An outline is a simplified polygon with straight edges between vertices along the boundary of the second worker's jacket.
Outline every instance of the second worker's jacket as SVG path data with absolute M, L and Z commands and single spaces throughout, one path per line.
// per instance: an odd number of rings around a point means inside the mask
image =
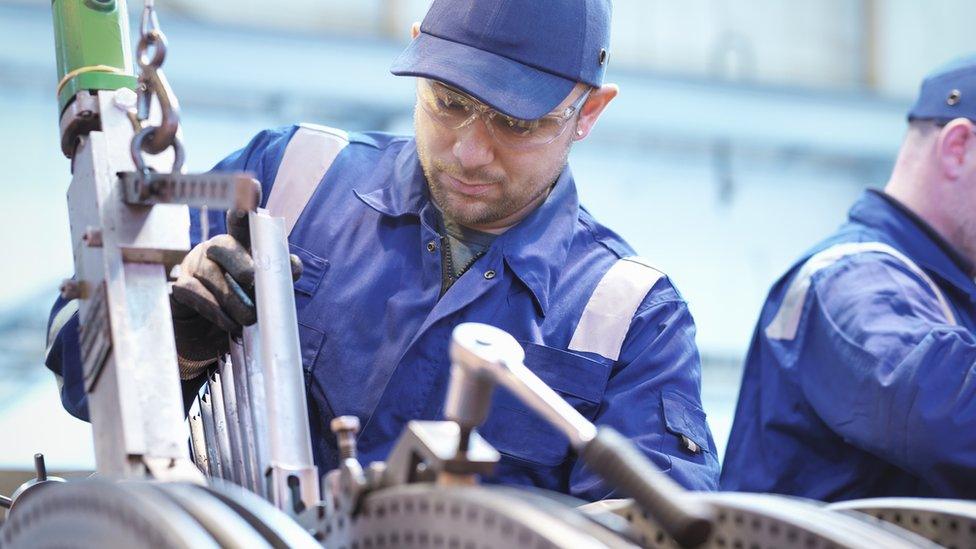
M 374 133 L 350 135 L 320 128 L 298 126 L 262 132 L 214 169 L 251 171 L 261 182 L 269 209 L 300 203 L 289 238 L 290 249 L 305 265 L 295 291 L 315 462 L 323 473 L 338 466 L 338 449 L 328 423 L 338 415 L 357 415 L 363 426 L 357 442 L 362 463 L 385 459 L 408 420 L 442 418 L 449 372 L 448 346 L 453 328 L 463 322 L 483 322 L 510 332 L 525 348 L 527 366 L 591 421 L 613 427 L 629 438 L 659 467 L 687 488 L 706 490 L 717 488 L 718 461 L 700 401 L 700 361 L 694 339 L 694 324 L 684 301 L 664 275 L 636 260 L 619 261 L 635 254 L 621 238 L 595 221 L 579 204 L 573 177 L 566 167 L 545 203 L 518 224 L 497 238 L 486 253 L 441 296 L 441 240 L 414 139 Z M 610 495 L 610 489 L 576 460 L 563 436 L 501 387 L 495 393 L 490 415 L 479 432 L 504 455 L 492 481 L 545 487 L 593 500 Z M 47 366 L 63 377 L 62 399 L 67 409 L 81 418 L 87 415 L 77 349 L 76 318 L 59 331 L 53 323 Z M 595 291 L 613 267 L 627 295 L 607 296 Z M 321 181 L 314 168 L 325 157 L 335 157 Z M 222 216 L 212 215 L 211 235 L 224 230 Z M 292 173 L 278 173 L 285 157 Z M 51 317 L 54 323 L 63 304 L 59 301 Z M 193 239 L 200 240 L 199 226 L 194 222 Z M 278 186 L 288 186 L 288 193 L 274 191 Z
M 829 501 L 888 496 L 976 497 L 976 288 L 970 263 L 953 249 L 926 223 L 888 195 L 870 189 L 852 206 L 848 221 L 838 232 L 805 254 L 771 289 L 750 347 L 721 480 L 723 490 L 782 493 Z

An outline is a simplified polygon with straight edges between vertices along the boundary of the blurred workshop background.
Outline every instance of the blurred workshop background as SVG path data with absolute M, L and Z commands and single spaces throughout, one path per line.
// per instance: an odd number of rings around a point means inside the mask
M 976 3 L 971 0 L 749 0 L 616 0 L 609 78 L 623 90 L 592 135 L 570 157 L 585 206 L 675 279 L 697 320 L 704 363 L 704 403 L 720 449 L 724 450 L 737 393 L 743 356 L 766 290 L 793 257 L 841 222 L 849 205 L 864 187 L 884 184 L 905 127 L 904 114 L 922 76 L 936 65 L 971 50 Z M 407 40 L 410 24 L 423 16 L 429 0 L 291 0 L 283 3 L 252 0 L 157 0 L 161 24 L 170 41 L 165 71 L 183 106 L 183 127 L 190 171 L 205 170 L 262 128 L 306 120 L 353 130 L 411 131 L 412 81 L 389 76 L 388 65 Z M 53 377 L 43 366 L 46 316 L 60 280 L 73 272 L 65 197 L 71 167 L 59 150 L 54 45 L 49 0 L 0 0 L 0 224 L 0 447 L 0 472 L 29 470 L 34 452 L 44 452 L 51 470 L 89 470 L 94 467 L 89 428 L 61 410 Z M 142 3 L 130 0 L 132 23 Z M 10 493 L 9 484 L 0 483 L 0 493 Z

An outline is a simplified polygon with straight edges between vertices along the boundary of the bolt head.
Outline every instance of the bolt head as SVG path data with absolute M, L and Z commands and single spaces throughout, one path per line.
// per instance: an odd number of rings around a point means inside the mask
M 360 426 L 360 421 L 358 417 L 354 416 L 340 416 L 333 419 L 330 423 L 330 427 L 333 433 L 351 432 L 358 433 Z
M 137 100 L 137 96 L 136 92 L 128 88 L 121 88 L 116 90 L 114 96 L 113 101 L 116 107 L 124 111 L 127 111 L 136 107 Z

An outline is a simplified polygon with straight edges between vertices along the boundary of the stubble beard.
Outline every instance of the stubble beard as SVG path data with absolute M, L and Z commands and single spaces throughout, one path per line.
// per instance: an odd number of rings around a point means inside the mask
M 426 145 L 418 134 L 417 139 L 417 152 L 432 199 L 445 216 L 462 225 L 472 227 L 491 225 L 512 215 L 549 192 L 568 162 L 569 145 L 563 150 L 561 161 L 549 172 L 513 187 L 511 181 L 503 176 L 484 172 L 464 173 L 461 169 L 449 166 L 439 160 L 432 158 Z M 466 199 L 444 188 L 439 177 L 440 173 L 466 182 L 489 183 L 500 186 L 503 192 L 507 189 L 522 188 L 533 189 L 528 194 L 520 194 L 503 193 L 501 198 L 493 202 L 480 201 L 476 198 Z

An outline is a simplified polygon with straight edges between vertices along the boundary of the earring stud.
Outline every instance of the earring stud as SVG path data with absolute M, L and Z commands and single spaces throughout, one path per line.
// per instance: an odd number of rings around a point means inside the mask
M 582 136 L 584 133 L 585 132 L 581 129 L 577 129 L 576 133 L 578 136 Z

